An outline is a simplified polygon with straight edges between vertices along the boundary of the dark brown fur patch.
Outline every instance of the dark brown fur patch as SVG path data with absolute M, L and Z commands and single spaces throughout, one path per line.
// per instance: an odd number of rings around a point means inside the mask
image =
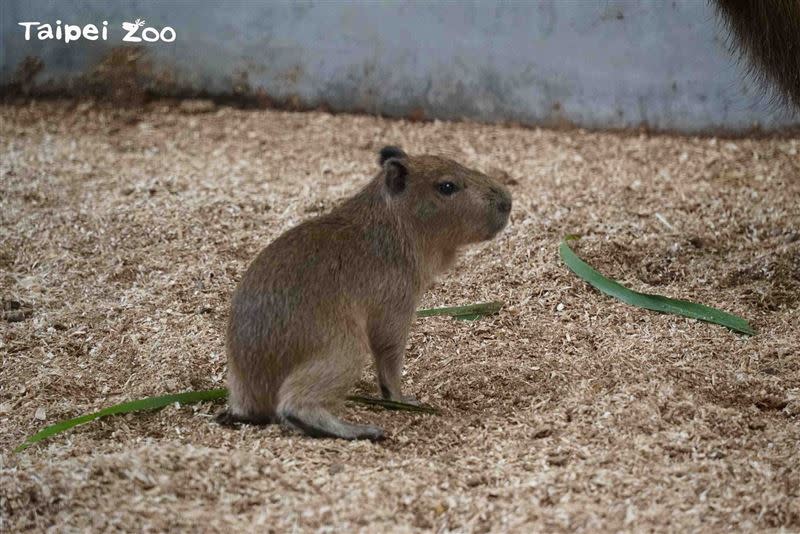
M 733 37 L 732 48 L 738 51 L 739 55 L 748 59 L 751 66 L 751 72 L 757 80 L 766 86 L 772 84 L 779 90 L 782 97 L 800 111 L 800 0 L 715 0 L 714 4 Z

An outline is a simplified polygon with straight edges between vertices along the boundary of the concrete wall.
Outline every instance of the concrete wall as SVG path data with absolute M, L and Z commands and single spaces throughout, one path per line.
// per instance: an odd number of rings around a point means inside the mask
M 35 77 L 33 86 L 60 88 L 86 77 L 114 48 L 123 45 L 121 22 L 144 18 L 148 26 L 173 26 L 178 36 L 172 44 L 142 44 L 140 61 L 156 81 L 147 82 L 157 90 L 202 90 L 218 94 L 240 93 L 313 107 L 321 104 L 335 110 L 356 110 L 395 116 L 518 122 L 544 125 L 570 123 L 589 128 L 648 127 L 659 130 L 693 131 L 741 131 L 756 127 L 771 129 L 800 124 L 800 117 L 768 103 L 726 49 L 724 32 L 704 0 L 660 1 L 613 0 L 591 1 L 550 0 L 496 3 L 487 1 L 426 3 L 397 1 L 299 2 L 55 1 L 3 0 L 0 4 L 0 83 L 8 84 L 20 78 L 19 66 L 27 56 L 39 58 L 45 66 Z M 108 41 L 25 41 L 21 20 L 54 23 L 59 18 L 63 23 L 100 25 L 107 19 L 110 29 Z

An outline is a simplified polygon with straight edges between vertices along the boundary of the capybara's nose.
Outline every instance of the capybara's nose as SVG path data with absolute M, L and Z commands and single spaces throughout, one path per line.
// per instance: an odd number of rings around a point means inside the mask
M 501 213 L 506 214 L 510 213 L 512 204 L 510 197 L 504 197 L 498 202 L 497 207 Z
M 512 201 L 511 196 L 507 191 L 501 188 L 497 187 L 492 187 L 491 190 L 495 197 L 495 205 L 500 213 L 505 214 L 510 213 L 512 205 Z

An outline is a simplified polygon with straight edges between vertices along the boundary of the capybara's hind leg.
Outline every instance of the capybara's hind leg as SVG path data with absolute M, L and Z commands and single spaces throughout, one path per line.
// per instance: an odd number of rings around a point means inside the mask
M 367 439 L 375 441 L 383 439 L 384 433 L 380 428 L 370 425 L 358 425 L 345 422 L 333 415 L 328 408 L 339 404 L 359 374 L 363 361 L 352 353 L 343 356 L 337 355 L 314 359 L 292 371 L 280 387 L 277 414 L 283 423 L 295 428 L 313 437 L 323 437 L 338 438 L 350 440 Z
M 317 438 L 337 438 L 349 440 L 356 440 L 365 439 L 377 441 L 384 439 L 384 431 L 378 427 L 370 425 L 362 425 L 347 423 L 336 417 L 326 409 L 320 406 L 292 406 L 289 402 L 279 407 L 279 416 L 284 423 L 303 432 L 309 436 Z

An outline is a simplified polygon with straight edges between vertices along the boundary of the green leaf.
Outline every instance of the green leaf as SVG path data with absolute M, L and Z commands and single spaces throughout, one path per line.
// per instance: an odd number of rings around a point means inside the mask
M 227 389 L 194 391 L 148 398 L 126 402 L 109 407 L 96 412 L 60 422 L 45 428 L 29 438 L 14 450 L 19 452 L 38 442 L 57 434 L 106 416 L 159 409 L 174 403 L 189 404 L 198 402 L 219 400 L 227 397 Z M 465 306 L 428 309 L 418 311 L 417 316 L 424 317 L 442 315 L 448 315 L 461 320 L 473 320 L 486 315 L 497 313 L 502 307 L 503 302 L 489 302 Z M 414 405 L 400 402 L 366 397 L 352 396 L 347 399 L 361 404 L 382 406 L 387 409 L 427 413 L 439 413 L 435 408 L 423 405 Z
M 711 307 L 688 301 L 669 298 L 659 295 L 640 293 L 629 289 L 613 280 L 605 277 L 581 259 L 572 250 L 565 239 L 560 245 L 559 250 L 562 261 L 578 276 L 600 291 L 621 301 L 631 305 L 655 311 L 683 316 L 721 325 L 746 335 L 755 335 L 755 331 L 745 319 Z
M 82 424 L 90 422 L 102 417 L 133 412 L 155 410 L 176 403 L 185 404 L 222 399 L 227 396 L 227 389 L 215 389 L 217 390 L 194 391 L 148 398 L 126 402 L 109 407 L 96 412 L 60 422 L 47 427 L 29 438 L 15 449 L 15 452 L 20 452 L 33 444 Z
M 402 402 L 376 398 L 359 396 L 348 396 L 346 400 L 366 405 L 371 405 L 380 406 L 386 409 L 393 410 L 417 412 L 433 414 L 437 414 L 439 413 L 437 409 L 431 406 L 425 405 L 416 405 Z
M 417 317 L 443 316 L 441 315 L 450 316 L 460 320 L 474 320 L 484 316 L 495 314 L 502 308 L 503 303 L 499 301 L 492 302 L 481 303 L 463 306 L 424 309 L 416 311 Z
M 226 389 L 216 389 L 212 390 L 194 391 L 148 398 L 121 403 L 90 414 L 59 422 L 45 428 L 14 449 L 14 452 L 20 452 L 36 443 L 77 426 L 108 416 L 135 412 L 156 410 L 175 403 L 184 404 L 220 400 L 226 398 L 228 393 Z M 380 406 L 387 409 L 436 414 L 438 410 L 430 406 L 424 405 L 414 405 L 406 403 L 366 397 L 351 396 L 347 399 L 354 402 L 372 406 Z

